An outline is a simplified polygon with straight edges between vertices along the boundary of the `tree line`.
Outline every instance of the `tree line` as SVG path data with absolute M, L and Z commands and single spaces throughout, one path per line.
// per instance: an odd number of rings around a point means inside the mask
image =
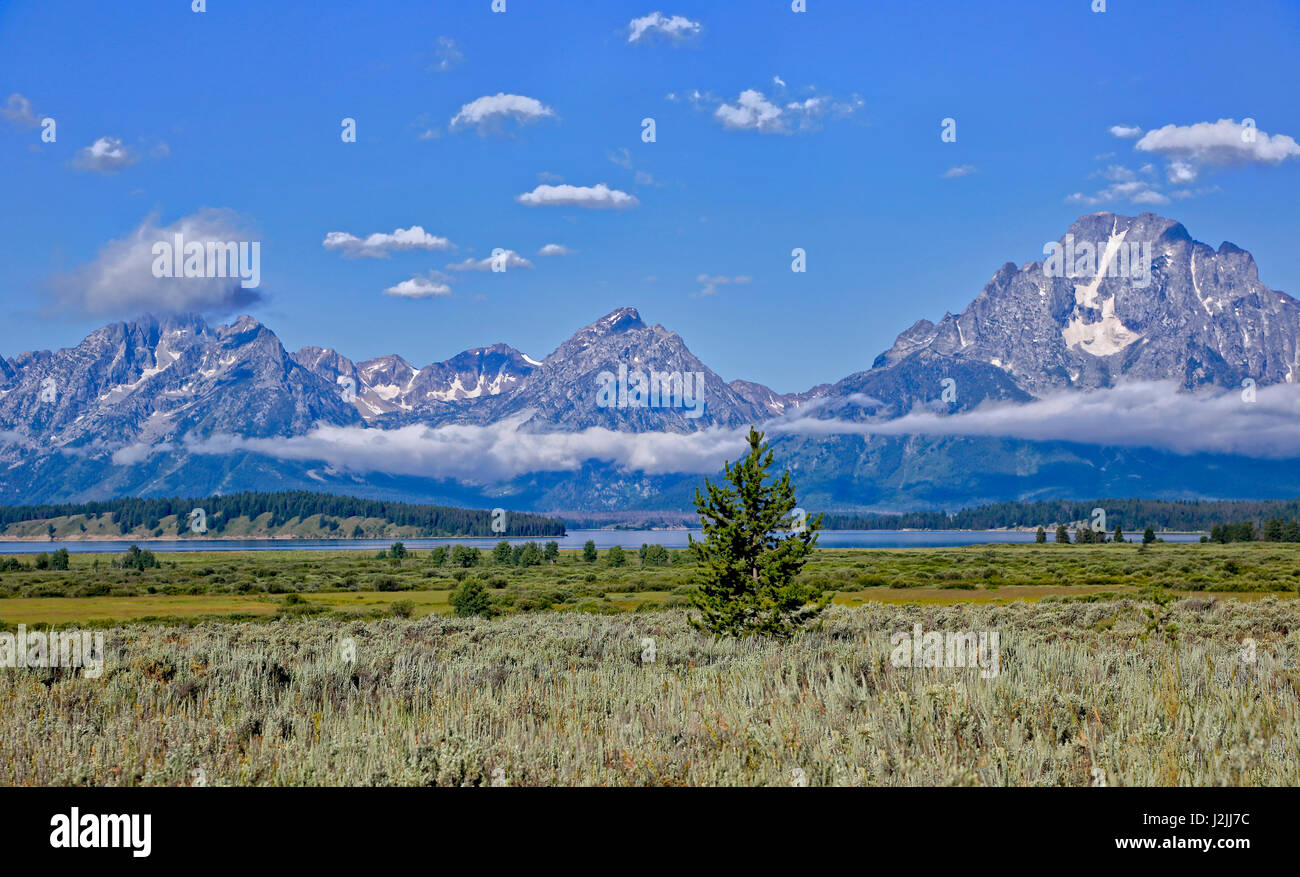
M 1250 520 L 1261 526 L 1273 519 L 1285 521 L 1300 518 L 1300 500 L 1263 501 L 1118 499 L 1111 498 L 1086 501 L 1051 500 L 1030 502 L 1012 501 L 989 504 L 957 511 L 921 511 L 889 515 L 831 512 L 825 514 L 824 529 L 894 530 L 899 529 L 939 530 L 977 530 L 1024 527 L 1089 520 L 1094 508 L 1104 508 L 1108 524 L 1134 531 L 1149 526 L 1159 530 L 1206 531 L 1226 521 Z
M 461 536 L 472 537 L 503 535 L 518 537 L 563 536 L 566 528 L 560 520 L 536 514 L 511 512 L 504 516 L 505 532 L 493 531 L 493 511 L 364 499 L 308 491 L 258 492 L 249 491 L 228 495 L 197 498 L 124 498 L 84 503 L 0 506 L 0 526 L 36 520 L 82 515 L 97 518 L 105 515 L 125 533 L 139 529 L 156 530 L 162 518 L 176 514 L 178 531 L 188 531 L 190 511 L 200 507 L 205 512 L 207 532 L 220 534 L 230 522 L 239 517 L 255 518 L 270 512 L 269 527 L 278 527 L 292 520 L 319 515 L 336 519 L 355 517 L 383 519 L 392 525 L 416 528 L 423 537 Z M 337 529 L 337 520 L 332 522 L 331 532 Z M 352 536 L 360 536 L 355 527 Z

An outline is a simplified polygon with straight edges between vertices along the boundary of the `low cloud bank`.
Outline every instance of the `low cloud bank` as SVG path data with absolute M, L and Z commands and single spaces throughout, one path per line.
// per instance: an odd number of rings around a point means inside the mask
M 573 472 L 590 462 L 613 464 L 626 471 L 650 474 L 711 474 L 746 453 L 745 428 L 714 427 L 691 433 L 646 432 L 637 433 L 591 428 L 572 433 L 532 433 L 519 429 L 527 415 L 491 425 L 410 426 L 389 430 L 359 427 L 318 426 L 303 436 L 284 438 L 246 438 L 227 434 L 157 446 L 129 445 L 112 455 L 118 465 L 135 465 L 155 453 L 177 450 L 214 455 L 249 452 L 284 460 L 323 463 L 340 472 L 417 476 L 485 485 L 536 472 Z M 814 405 L 793 417 L 771 421 L 763 426 L 769 436 L 894 436 L 917 435 L 1015 438 L 1032 441 L 1065 441 L 1105 446 L 1150 447 L 1183 455 L 1210 453 L 1279 460 L 1300 457 L 1300 385 L 1276 385 L 1257 389 L 1251 402 L 1246 391 L 1179 392 L 1173 383 L 1133 383 L 1113 389 L 1063 393 L 1025 404 L 989 404 L 965 413 L 949 415 L 919 409 L 897 419 L 862 422 L 812 416 L 825 405 Z M 858 396 L 835 401 L 870 408 L 879 407 L 879 400 Z

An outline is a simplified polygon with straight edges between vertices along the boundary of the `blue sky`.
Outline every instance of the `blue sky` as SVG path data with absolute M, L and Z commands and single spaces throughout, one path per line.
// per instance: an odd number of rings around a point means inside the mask
M 695 353 L 726 379 L 749 378 L 789 392 L 865 369 L 913 321 L 963 309 L 1004 261 L 1031 262 L 1080 215 L 1100 210 L 1170 215 L 1212 246 L 1229 239 L 1256 255 L 1265 284 L 1300 295 L 1300 249 L 1294 243 L 1300 160 L 1277 135 L 1300 137 L 1299 3 L 1258 0 L 1249 4 L 1111 1 L 1100 14 L 1086 1 L 884 3 L 808 0 L 808 12 L 792 13 L 789 2 L 578 3 L 512 0 L 497 14 L 487 1 L 348 4 L 211 0 L 200 14 L 185 0 L 117 4 L 0 1 L 0 258 L 4 265 L 0 353 L 70 346 L 95 327 L 144 309 L 153 278 L 141 277 L 142 292 L 105 290 L 130 278 L 99 276 L 96 298 L 69 289 L 105 271 L 105 246 L 218 208 L 261 243 L 261 300 L 243 308 L 272 327 L 288 347 L 327 345 L 357 360 L 395 351 L 418 365 L 501 340 L 539 358 L 603 313 L 627 304 L 682 335 Z M 456 246 L 358 258 L 321 245 L 331 231 L 364 237 L 415 226 Z M 519 203 L 542 185 L 603 185 L 637 199 L 627 210 Z M 1202 124 L 1251 117 L 1266 138 L 1254 154 L 1197 149 Z M 448 270 L 449 264 L 489 257 L 494 248 L 514 250 L 533 265 L 500 272 Z M 443 294 L 413 300 L 384 293 L 419 275 Z M 807 273 L 790 271 L 792 248 L 807 250 Z M 357 120 L 357 143 L 341 142 L 343 118 Z M 957 120 L 957 142 L 941 141 L 942 119 Z M 656 119 L 656 143 L 641 142 L 644 117 Z M 58 139 L 42 143 L 40 122 L 53 117 Z M 660 16 L 632 42 L 632 21 Z M 100 142 L 124 161 L 85 154 Z M 548 243 L 575 251 L 558 257 L 537 254 Z M 1115 137 L 1114 125 L 1142 129 Z

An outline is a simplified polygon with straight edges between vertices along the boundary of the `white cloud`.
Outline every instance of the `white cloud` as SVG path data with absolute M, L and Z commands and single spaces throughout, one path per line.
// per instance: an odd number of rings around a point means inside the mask
M 780 133 L 787 130 L 780 108 L 771 102 L 759 91 L 751 89 L 742 91 L 735 105 L 723 103 L 715 110 L 715 117 L 727 128 L 737 130 L 750 130 L 768 133 Z
M 942 174 L 942 178 L 946 179 L 950 179 L 963 177 L 975 172 L 976 168 L 973 165 L 966 164 L 957 166 L 951 168 Z
M 52 290 L 63 305 L 93 316 L 112 315 L 133 316 L 143 312 L 224 314 L 258 303 L 262 297 L 258 289 L 243 289 L 240 277 L 154 277 L 154 244 L 162 242 L 173 245 L 175 234 L 182 234 L 184 243 L 232 242 L 260 242 L 259 237 L 250 231 L 247 223 L 232 211 L 208 208 L 185 217 L 168 226 L 158 226 L 156 216 L 151 216 L 125 238 L 108 242 L 90 264 L 51 279 Z
M 435 272 L 431 272 L 429 276 L 416 275 L 409 279 L 383 290 L 383 294 L 394 297 L 413 299 L 428 298 L 450 295 L 452 290 L 450 286 Z
M 699 274 L 696 281 L 704 285 L 698 294 L 700 296 L 709 296 L 717 294 L 719 286 L 734 284 L 739 285 L 746 285 L 752 282 L 752 277 L 746 276 L 729 277 L 725 276 L 712 276 L 705 274 Z
M 434 428 L 418 425 L 389 430 L 358 427 L 317 427 L 304 436 L 266 439 L 219 435 L 207 439 L 186 441 L 186 451 L 197 454 L 227 454 L 244 450 L 286 460 L 322 462 L 340 471 L 358 473 L 380 472 L 389 474 L 454 479 L 467 483 L 487 484 L 534 472 L 573 472 L 589 461 L 613 463 L 626 470 L 652 474 L 717 472 L 724 461 L 742 456 L 746 448 L 743 430 L 712 428 L 685 434 L 661 432 L 629 433 L 593 427 L 576 433 L 535 433 L 518 431 L 520 418 L 485 426 L 451 425 Z
M 1092 194 L 1077 192 L 1066 197 L 1066 202 L 1092 205 L 1120 202 L 1126 202 L 1142 205 L 1160 205 L 1169 203 L 1170 199 L 1150 182 L 1129 169 L 1118 165 L 1111 165 L 1099 174 L 1112 182 L 1110 185 Z
M 592 187 L 582 187 L 565 184 L 559 185 L 539 185 L 531 192 L 518 195 L 515 201 L 528 206 L 568 206 L 592 209 L 625 209 L 637 207 L 640 202 L 636 197 L 622 191 L 609 188 L 604 182 Z
M 105 136 L 97 139 L 93 144 L 78 151 L 72 164 L 79 169 L 101 173 L 112 173 L 130 166 L 138 162 L 138 157 L 126 147 L 119 138 Z
M 40 118 L 33 110 L 30 101 L 21 94 L 15 93 L 9 96 L 4 106 L 0 108 L 0 116 L 13 125 L 24 127 L 34 127 L 40 125 Z
M 477 260 L 468 258 L 462 262 L 453 264 L 447 266 L 449 270 L 458 271 L 492 271 L 495 262 L 498 266 L 503 266 L 507 270 L 513 268 L 533 268 L 533 264 L 513 250 L 506 249 L 496 255 Z
M 522 125 L 556 116 L 552 109 L 534 98 L 513 94 L 499 93 L 494 96 L 484 96 L 462 106 L 459 112 L 451 119 L 450 126 L 452 130 L 474 127 L 482 134 L 495 129 L 506 120 L 511 119 Z
M 415 225 L 408 229 L 398 228 L 391 233 L 372 233 L 363 239 L 349 233 L 334 231 L 327 234 L 322 245 L 325 249 L 337 251 L 349 258 L 387 258 L 391 252 L 418 250 L 438 251 L 452 249 L 456 246 L 447 239 L 429 234 L 421 226 Z
M 544 256 L 563 256 L 573 254 L 575 251 L 563 245 L 551 243 L 546 245 L 539 249 L 538 254 Z
M 679 15 L 667 16 L 657 11 L 642 17 L 634 19 L 628 24 L 628 44 L 648 42 L 655 36 L 661 36 L 675 43 L 681 43 L 701 34 L 703 29 L 701 23 Z
M 1188 126 L 1168 125 L 1148 132 L 1134 145 L 1137 150 L 1200 165 L 1225 165 L 1249 163 L 1276 165 L 1289 158 L 1300 158 L 1300 145 L 1291 137 L 1284 135 L 1270 135 L 1254 127 L 1228 119 L 1221 119 L 1216 122 L 1200 122 Z
M 1279 384 L 1258 389 L 1256 403 L 1243 403 L 1239 391 L 1186 393 L 1171 382 L 1148 382 L 1089 392 L 1065 392 L 1026 404 L 998 403 L 953 416 L 921 411 L 890 421 L 849 422 L 805 416 L 768 422 L 763 428 L 770 436 L 901 435 L 1004 436 L 1034 441 L 1065 441 L 1116 447 L 1152 447 L 1181 454 L 1234 454 L 1263 459 L 1292 459 L 1300 446 L 1300 385 Z M 184 440 L 185 450 L 195 454 L 224 454 L 247 451 L 287 460 L 324 463 L 339 471 L 445 478 L 486 485 L 533 472 L 574 472 L 592 460 L 647 474 L 712 474 L 745 452 L 745 429 L 711 428 L 691 433 L 617 432 L 595 427 L 572 433 L 527 433 L 519 430 L 528 413 L 491 425 L 409 426 L 397 429 L 321 426 L 300 437 L 250 438 L 224 435 Z M 173 449 L 171 444 L 156 446 L 134 445 L 117 452 L 123 462 L 137 462 L 152 453 Z M 859 398 L 855 402 L 874 407 L 875 400 Z
M 778 97 L 769 98 L 756 88 L 742 91 L 734 104 L 694 92 L 690 99 L 696 104 L 715 102 L 714 117 L 727 129 L 774 134 L 787 134 L 794 130 L 811 130 L 817 128 L 826 116 L 847 117 L 865 104 L 857 95 L 845 101 L 826 96 L 812 96 L 799 100 L 788 100 Z
M 1151 447 L 1185 455 L 1202 453 L 1231 454 L 1267 459 L 1295 458 L 1300 447 L 1300 384 L 1278 384 L 1258 388 L 1255 403 L 1243 402 L 1240 390 L 1181 392 L 1176 382 L 1136 382 L 1105 390 L 1061 392 L 1029 403 L 990 403 L 968 412 L 950 415 L 918 410 L 893 420 L 863 423 L 805 418 L 771 426 L 769 432 L 807 435 L 864 434 L 903 435 L 1001 436 L 1036 441 L 1065 441 L 1106 446 Z
M 1167 176 L 1170 183 L 1177 185 L 1183 185 L 1195 182 L 1199 175 L 1199 169 L 1185 161 L 1176 160 L 1170 162 L 1167 168 Z
M 1137 126 L 1114 125 L 1108 129 L 1110 134 L 1115 137 L 1122 139 L 1130 139 L 1138 137 L 1142 134 L 1142 129 Z

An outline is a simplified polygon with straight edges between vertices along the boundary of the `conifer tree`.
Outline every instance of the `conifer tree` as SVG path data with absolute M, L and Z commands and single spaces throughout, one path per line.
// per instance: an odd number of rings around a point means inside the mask
M 692 626 L 718 635 L 741 636 L 760 634 L 786 639 L 818 616 L 833 596 L 813 586 L 794 581 L 816 543 L 822 517 L 798 522 L 791 516 L 796 507 L 795 490 L 788 470 L 772 483 L 766 483 L 774 456 L 762 433 L 751 428 L 748 437 L 750 452 L 738 462 L 725 464 L 723 482 L 715 485 L 705 479 L 706 496 L 697 489 L 694 503 L 701 517 L 704 540 L 689 539 L 690 548 L 698 562 L 697 589 L 690 599 L 699 616 L 691 619 Z

